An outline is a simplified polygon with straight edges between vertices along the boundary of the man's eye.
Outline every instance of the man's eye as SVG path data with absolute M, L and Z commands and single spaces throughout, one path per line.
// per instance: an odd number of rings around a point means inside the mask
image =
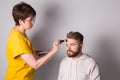
M 74 46 L 76 44 L 71 44 L 71 46 Z

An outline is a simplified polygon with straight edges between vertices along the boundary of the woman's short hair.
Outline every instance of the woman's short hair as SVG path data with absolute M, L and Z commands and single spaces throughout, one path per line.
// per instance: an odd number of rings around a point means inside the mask
M 13 7 L 12 14 L 16 25 L 20 25 L 19 22 L 19 20 L 24 20 L 29 17 L 31 16 L 34 17 L 36 16 L 36 12 L 32 7 L 32 6 L 24 2 L 21 2 L 17 4 Z

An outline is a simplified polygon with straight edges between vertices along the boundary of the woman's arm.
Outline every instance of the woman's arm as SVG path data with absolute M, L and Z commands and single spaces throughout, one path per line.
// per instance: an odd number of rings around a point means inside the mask
M 32 68 L 37 69 L 44 64 L 50 60 L 58 50 L 60 43 L 60 42 L 61 41 L 57 40 L 53 43 L 53 47 L 51 51 L 49 52 L 48 53 L 48 54 L 44 55 L 46 56 L 43 56 L 37 60 L 36 59 L 34 55 L 32 54 L 22 54 L 21 57 L 26 63 L 32 67 Z

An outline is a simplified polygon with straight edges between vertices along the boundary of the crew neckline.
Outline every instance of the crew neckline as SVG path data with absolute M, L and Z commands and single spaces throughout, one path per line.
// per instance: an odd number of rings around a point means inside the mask
M 16 32 L 21 34 L 22 35 L 26 37 L 26 34 L 21 32 L 20 31 L 15 29 L 16 28 L 11 29 Z
M 90 57 L 88 54 L 82 54 L 80 57 L 74 60 L 73 58 L 69 57 L 66 58 L 73 61 L 75 61 L 82 60 L 87 58 Z

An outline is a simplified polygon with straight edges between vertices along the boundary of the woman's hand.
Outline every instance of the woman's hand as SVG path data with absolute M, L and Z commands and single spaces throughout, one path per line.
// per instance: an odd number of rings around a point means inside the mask
M 53 46 L 52 50 L 55 54 L 57 52 L 60 44 L 60 40 L 56 40 L 53 42 Z

